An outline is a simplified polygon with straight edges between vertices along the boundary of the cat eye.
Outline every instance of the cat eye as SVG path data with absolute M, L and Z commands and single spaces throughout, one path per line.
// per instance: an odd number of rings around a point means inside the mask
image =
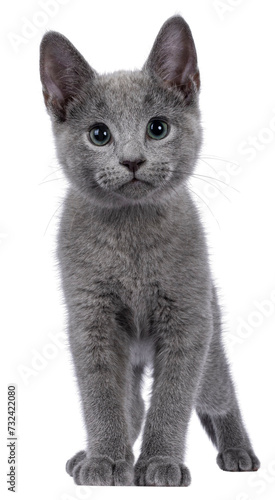
M 168 125 L 165 121 L 158 119 L 153 119 L 152 121 L 151 119 L 147 126 L 147 133 L 148 135 L 151 139 L 160 140 L 167 136 L 168 134 Z
M 109 142 L 111 138 L 111 134 L 109 128 L 104 124 L 98 124 L 94 126 L 89 130 L 89 137 L 92 143 L 98 146 L 104 146 Z

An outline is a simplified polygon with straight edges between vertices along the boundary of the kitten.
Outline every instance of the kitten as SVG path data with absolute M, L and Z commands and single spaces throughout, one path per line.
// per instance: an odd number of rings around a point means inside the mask
M 202 137 L 198 99 L 200 80 L 195 46 L 189 26 L 179 15 L 167 20 L 159 33 L 142 71 L 98 75 L 64 36 L 55 32 L 47 32 L 42 40 L 40 70 L 46 107 L 51 117 L 58 158 L 70 182 L 70 187 L 64 205 L 59 234 L 58 253 L 68 314 L 69 339 L 81 396 L 87 435 L 87 449 L 78 453 L 67 462 L 67 471 L 78 485 L 125 485 L 186 486 L 190 484 L 190 472 L 183 463 L 186 435 L 191 413 L 195 407 L 202 424 L 218 451 L 217 462 L 221 469 L 229 471 L 255 471 L 261 466 L 254 452 L 242 420 L 221 339 L 221 321 L 216 292 L 210 272 L 205 237 L 198 214 L 188 191 L 186 181 L 193 172 L 200 149 Z M 154 379 L 150 404 L 145 423 L 141 453 L 135 465 L 132 447 L 140 432 L 144 416 L 144 404 L 141 394 L 142 376 L 146 365 L 152 366 Z

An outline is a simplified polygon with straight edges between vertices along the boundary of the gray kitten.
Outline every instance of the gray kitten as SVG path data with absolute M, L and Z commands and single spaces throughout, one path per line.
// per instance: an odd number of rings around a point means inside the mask
M 200 149 L 202 136 L 198 100 L 200 81 L 196 52 L 190 28 L 180 16 L 174 16 L 165 23 L 158 35 L 148 59 L 141 71 L 126 72 L 98 75 L 64 36 L 55 32 L 47 32 L 41 43 L 41 77 L 45 102 L 52 121 L 58 158 L 70 182 L 70 188 L 65 200 L 59 235 L 58 253 L 68 314 L 69 339 L 81 396 L 87 433 L 87 450 L 79 452 L 67 462 L 67 471 L 79 485 L 123 485 L 188 486 L 191 480 L 189 470 L 183 463 L 186 435 L 191 413 L 195 407 L 202 424 L 218 451 L 217 462 L 221 469 L 229 471 L 255 471 L 261 466 L 254 452 L 242 420 L 221 339 L 221 322 L 217 296 L 210 271 L 205 237 L 198 213 L 189 194 L 186 181 L 193 172 Z M 141 394 L 141 385 L 144 368 L 152 365 L 154 377 L 150 407 L 147 413 L 140 456 L 135 465 L 132 447 L 140 432 L 144 416 L 144 404 Z

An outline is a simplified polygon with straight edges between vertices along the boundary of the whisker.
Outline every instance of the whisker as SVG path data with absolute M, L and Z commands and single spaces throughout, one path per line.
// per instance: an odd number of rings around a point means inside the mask
M 54 171 L 49 173 L 49 174 L 46 175 L 42 181 L 42 182 L 49 177 L 56 174 L 57 171 L 61 171 L 63 169 L 60 167 L 56 167 Z
M 217 219 L 212 211 L 204 199 L 200 197 L 198 193 L 196 193 L 188 184 L 188 190 L 189 190 L 199 198 L 206 206 L 213 217 L 219 228 L 221 230 L 220 225 Z M 172 189 L 174 193 L 178 196 L 180 196 L 180 193 L 177 192 L 173 187 L 174 186 L 170 186 L 170 189 Z
M 47 183 L 55 181 L 63 180 L 63 178 L 57 178 L 53 179 L 50 179 L 43 181 L 38 184 L 39 186 L 44 184 Z
M 63 203 L 62 201 L 60 204 L 54 212 L 49 221 L 47 225 L 45 230 L 44 235 L 45 236 L 47 231 L 49 227 L 51 222 L 55 216 L 59 209 L 60 211 L 61 207 L 62 209 Z
M 198 160 L 204 163 L 210 168 L 217 174 L 218 173 L 216 169 L 209 163 L 201 157 L 198 157 Z
M 214 184 L 205 180 L 206 179 L 210 179 L 216 182 L 219 182 L 225 186 L 235 191 L 237 192 L 235 193 L 241 193 L 238 189 L 231 185 L 221 179 L 216 178 L 218 177 L 213 177 L 209 175 L 200 174 L 192 171 L 184 170 L 183 173 L 191 176 L 208 183 L 209 184 L 214 187 L 222 194 L 231 202 L 231 200 L 223 193 L 221 189 L 220 189 Z M 169 169 L 163 169 L 167 172 L 173 172 L 173 170 Z
M 197 178 L 200 180 L 207 182 L 203 178 L 210 179 L 216 182 L 219 182 L 229 188 L 237 192 L 238 193 L 240 193 L 240 191 L 236 188 L 232 186 L 224 181 L 218 178 L 201 174 L 194 172 L 192 172 L 185 170 L 184 169 L 183 173 Z M 224 194 L 216 185 L 209 182 L 208 183 L 210 184 L 218 189 L 221 193 L 222 194 Z M 173 170 L 169 169 L 165 169 L 166 172 L 173 172 Z
M 234 187 L 222 180 L 214 177 L 208 176 L 201 174 L 197 174 L 196 173 L 192 174 L 192 175 L 199 178 L 199 177 L 203 177 L 211 179 L 217 182 L 219 182 L 223 184 L 227 187 L 231 189 L 236 191 L 236 192 L 240 193 L 240 191 Z M 203 178 L 202 180 L 204 180 Z M 206 180 L 205 182 L 207 182 Z M 214 185 L 213 183 L 212 185 Z M 218 187 L 217 188 L 218 190 Z
M 211 183 L 211 182 L 204 179 L 199 178 L 201 177 L 196 176 L 195 177 L 204 182 L 210 185 L 219 191 L 221 195 L 222 194 L 231 204 L 231 201 L 220 188 L 213 183 Z M 215 178 L 214 180 L 216 180 Z
M 228 163 L 233 164 L 237 166 L 240 166 L 240 164 L 231 160 L 223 158 L 218 156 L 212 155 L 206 155 L 200 156 L 199 154 L 199 158 L 202 159 L 204 158 L 218 160 Z
M 206 206 L 210 212 L 217 224 L 220 230 L 220 225 L 218 221 L 210 208 L 203 198 L 200 197 L 195 191 L 190 188 L 190 186 L 188 186 L 188 189 L 200 199 Z

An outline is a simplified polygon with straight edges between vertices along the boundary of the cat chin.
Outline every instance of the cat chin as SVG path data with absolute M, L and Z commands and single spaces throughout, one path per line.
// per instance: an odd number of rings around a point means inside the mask
M 144 181 L 138 180 L 134 182 L 129 182 L 119 187 L 116 191 L 116 193 L 123 197 L 128 199 L 129 200 L 140 200 L 144 198 L 148 197 L 148 195 L 154 191 L 153 185 L 149 183 Z
M 113 190 L 99 189 L 95 198 L 93 196 L 93 204 L 96 200 L 96 203 L 103 207 L 112 209 L 129 206 L 143 206 L 148 205 L 153 206 L 153 205 L 157 206 L 165 204 L 175 196 L 184 196 L 181 189 L 185 189 L 183 185 L 179 184 L 177 187 L 173 187 L 169 189 L 167 185 L 162 185 L 154 186 L 150 183 L 143 181 L 133 183 L 129 182 Z

